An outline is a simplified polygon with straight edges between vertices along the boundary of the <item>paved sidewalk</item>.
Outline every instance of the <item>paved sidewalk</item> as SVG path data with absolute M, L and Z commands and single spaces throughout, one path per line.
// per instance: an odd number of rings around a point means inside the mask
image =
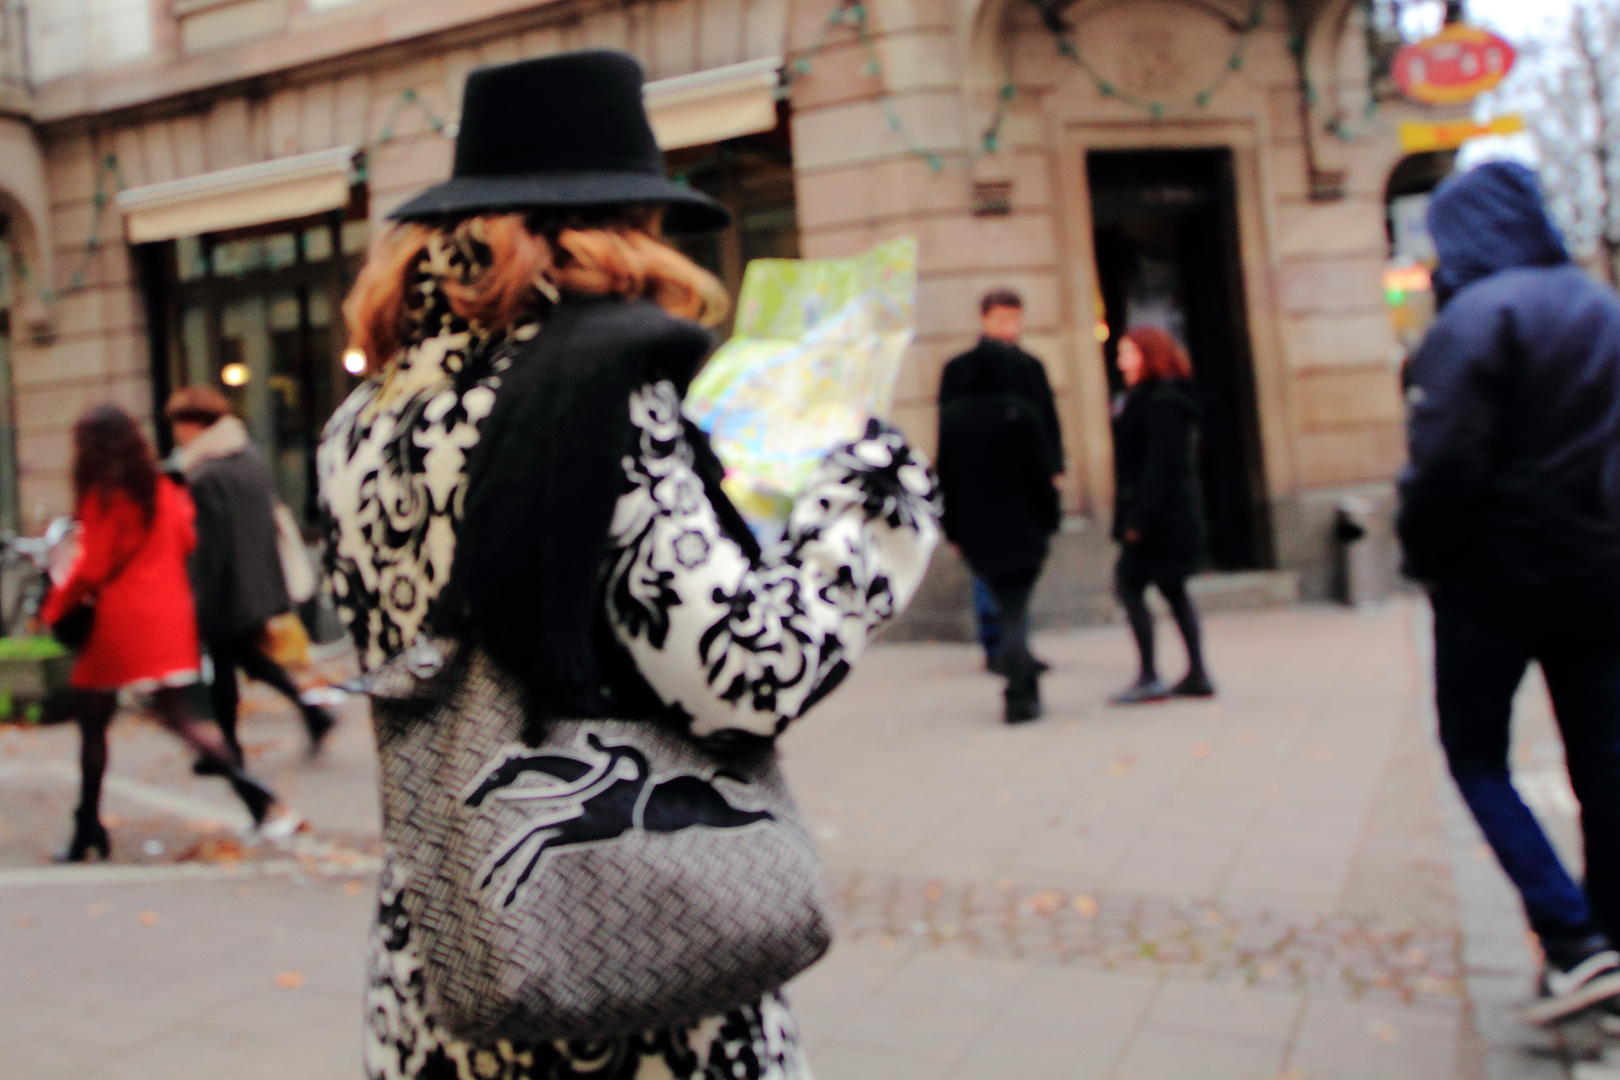
M 1510 1007 L 1528 994 L 1534 963 L 1511 893 L 1442 779 L 1424 700 L 1420 613 L 1403 601 L 1371 613 L 1309 608 L 1212 617 L 1207 635 L 1221 698 L 1118 711 L 1100 703 L 1131 675 L 1130 644 L 1117 628 L 1039 637 L 1036 648 L 1053 663 L 1046 721 L 1012 730 L 997 723 L 998 691 L 969 646 L 899 645 L 878 648 L 839 693 L 784 739 L 784 758 L 824 856 L 841 935 L 832 954 L 789 989 L 820 1080 L 1065 1077 L 1119 1080 L 1374 1080 L 1567 1076 L 1567 1053 L 1601 1049 L 1585 1040 L 1558 1044 L 1517 1024 Z M 368 734 L 355 704 L 322 763 L 305 765 L 295 721 L 266 704 L 243 728 L 259 769 L 287 791 L 317 826 L 287 850 L 232 850 L 230 798 L 218 782 L 191 778 L 181 751 L 151 726 L 125 721 L 113 750 L 116 863 L 75 870 L 43 867 L 44 854 L 62 839 L 74 795 L 72 731 L 0 732 L 0 1028 L 9 1078 L 356 1078 L 362 953 L 374 864 L 376 817 Z M 1564 845 L 1573 845 L 1573 809 L 1538 681 L 1530 682 L 1516 751 L 1528 795 Z M 1603 1066 L 1584 1065 L 1581 1080 L 1611 1076 Z

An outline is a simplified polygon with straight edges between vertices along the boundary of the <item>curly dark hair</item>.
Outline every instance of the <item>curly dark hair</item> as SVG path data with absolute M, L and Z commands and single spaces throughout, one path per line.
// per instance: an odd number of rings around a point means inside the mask
M 117 405 L 105 404 L 90 409 L 77 420 L 73 429 L 74 454 L 73 480 L 76 505 L 82 505 L 91 493 L 122 491 L 134 499 L 149 524 L 154 514 L 158 473 L 155 452 L 131 415 Z

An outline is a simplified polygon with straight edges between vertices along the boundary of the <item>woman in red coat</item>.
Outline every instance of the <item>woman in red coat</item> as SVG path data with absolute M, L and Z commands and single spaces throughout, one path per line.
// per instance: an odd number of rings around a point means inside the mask
M 242 771 L 216 731 L 194 718 L 183 689 L 198 679 L 199 650 L 194 608 L 187 572 L 187 558 L 195 543 L 192 505 L 185 491 L 158 471 L 153 450 L 130 415 L 115 405 L 102 405 L 87 412 L 74 426 L 74 478 L 76 514 L 81 527 L 79 555 L 66 579 L 54 587 L 41 612 L 45 623 L 54 625 L 85 601 L 94 604 L 93 627 L 77 658 L 71 676 L 81 737 L 82 790 L 72 839 L 57 861 L 82 862 L 93 850 L 107 858 L 111 840 L 99 818 L 99 800 L 107 759 L 107 730 L 116 710 L 119 689 L 151 693 L 153 708 L 161 722 L 200 753 L 210 772 L 226 777 L 259 826 L 265 824 L 278 802 L 265 786 Z M 288 811 L 277 816 L 277 826 L 297 824 Z

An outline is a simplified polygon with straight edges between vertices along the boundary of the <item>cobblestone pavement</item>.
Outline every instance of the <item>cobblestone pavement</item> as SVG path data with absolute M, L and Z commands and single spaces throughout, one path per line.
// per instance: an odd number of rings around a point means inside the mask
M 789 989 L 820 1080 L 1091 1078 L 1119 1080 L 1418 1080 L 1620 1076 L 1588 1031 L 1555 1041 L 1519 1026 L 1512 1010 L 1529 992 L 1534 960 L 1510 892 L 1444 782 L 1429 733 L 1416 605 L 1400 601 L 1370 614 L 1311 608 L 1214 617 L 1208 629 L 1220 698 L 1123 711 L 1101 704 L 1131 673 L 1128 639 L 1117 629 L 1040 636 L 1037 647 L 1052 663 L 1046 720 L 1011 730 L 997 723 L 998 690 L 968 646 L 879 647 L 839 694 L 783 740 L 784 759 L 824 858 L 840 938 L 832 953 Z M 361 951 L 376 860 L 374 765 L 361 706 L 351 701 L 324 758 L 309 764 L 291 712 L 255 689 L 244 731 L 256 768 L 311 819 L 312 829 L 282 847 L 240 843 L 241 813 L 219 781 L 194 778 L 179 745 L 133 716 L 116 726 L 107 808 L 114 821 L 114 863 L 81 868 L 48 867 L 74 801 L 75 737 L 71 730 L 0 731 L 0 1025 L 9 1078 L 357 1078 Z M 1515 752 L 1525 792 L 1573 859 L 1574 811 L 1539 683 L 1527 684 Z
M 1458 933 L 1454 929 L 1403 925 L 1345 914 L 1286 916 L 1264 908 L 1235 909 L 1213 902 L 1184 903 L 1159 897 L 1074 894 L 1058 889 L 1018 889 L 1012 882 L 954 883 L 860 872 L 832 873 L 828 886 L 842 941 L 892 948 L 904 937 L 953 955 L 1012 959 L 1136 975 L 1163 975 L 1247 988 L 1337 988 L 1353 999 L 1387 1000 L 1409 1005 L 1420 999 L 1451 1000 L 1462 996 Z

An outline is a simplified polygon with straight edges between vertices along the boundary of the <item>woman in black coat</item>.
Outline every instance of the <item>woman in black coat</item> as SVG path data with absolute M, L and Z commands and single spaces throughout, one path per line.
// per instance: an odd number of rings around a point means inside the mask
M 165 408 L 179 448 L 176 457 L 196 507 L 197 546 L 192 556 L 191 575 L 200 631 L 213 665 L 212 704 L 218 725 L 237 761 L 243 760 L 237 733 L 239 702 L 238 671 L 277 690 L 300 710 L 310 739 L 311 754 L 317 752 L 336 721 L 324 707 L 303 702 L 297 686 L 283 668 L 261 650 L 261 639 L 267 622 L 292 608 L 280 558 L 275 510 L 277 494 L 268 462 L 249 440 L 245 426 L 233 414 L 225 395 L 209 387 L 191 386 L 176 391 Z
M 1157 328 L 1138 328 L 1127 333 L 1119 345 L 1118 364 L 1127 388 L 1116 403 L 1113 427 L 1116 470 L 1116 489 L 1113 537 L 1123 548 L 1116 568 L 1116 590 L 1130 623 L 1141 656 L 1137 681 L 1113 698 L 1113 704 L 1133 704 L 1181 696 L 1212 697 L 1215 689 L 1204 668 L 1197 614 L 1185 586 L 1201 557 L 1205 540 L 1192 442 L 1201 410 L 1191 391 L 1192 366 L 1184 349 L 1168 332 Z M 1184 679 L 1168 688 L 1158 678 L 1154 650 L 1153 618 L 1144 598 L 1148 584 L 1156 585 L 1169 605 L 1185 644 L 1190 667 Z

